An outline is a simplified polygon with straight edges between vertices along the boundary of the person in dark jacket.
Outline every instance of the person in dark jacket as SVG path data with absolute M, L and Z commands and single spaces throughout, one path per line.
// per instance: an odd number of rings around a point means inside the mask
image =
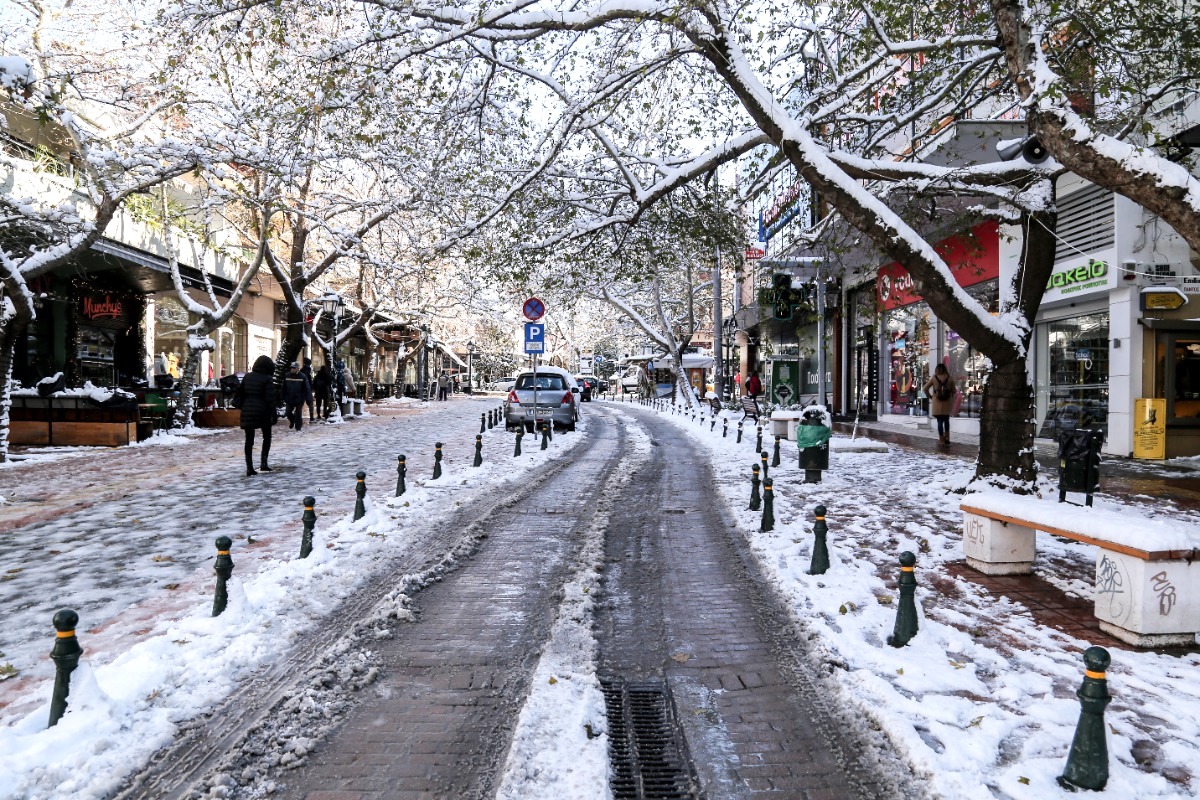
M 235 402 L 241 410 L 241 426 L 245 431 L 245 456 L 247 477 L 256 474 L 253 464 L 253 449 L 256 429 L 261 429 L 263 436 L 263 445 L 259 469 L 267 473 L 273 470 L 267 465 L 271 442 L 271 430 L 276 420 L 275 392 L 273 379 L 274 363 L 270 357 L 262 355 L 255 361 L 251 372 L 246 375 L 241 384 Z
M 327 418 L 331 412 L 331 395 L 333 377 L 328 364 L 323 364 L 318 370 L 313 380 L 313 390 L 316 403 L 317 415 L 323 418 Z
M 314 387 L 313 382 L 314 377 L 312 367 L 312 362 L 311 358 L 304 358 L 300 371 L 308 379 L 310 390 L 309 397 L 306 404 L 308 409 L 310 422 L 315 422 L 315 418 L 314 397 L 312 391 Z
M 312 387 L 307 377 L 300 371 L 300 365 L 296 362 L 291 362 L 288 375 L 284 378 L 283 397 L 286 409 L 286 416 L 289 422 L 289 429 L 301 430 L 303 422 L 303 411 L 305 406 L 312 401 Z

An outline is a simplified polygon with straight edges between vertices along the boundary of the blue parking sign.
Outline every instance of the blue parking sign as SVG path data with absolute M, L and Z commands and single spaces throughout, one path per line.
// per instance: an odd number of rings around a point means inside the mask
M 535 322 L 525 323 L 524 350 L 525 354 L 535 354 L 544 352 L 544 341 L 545 327 L 543 324 Z

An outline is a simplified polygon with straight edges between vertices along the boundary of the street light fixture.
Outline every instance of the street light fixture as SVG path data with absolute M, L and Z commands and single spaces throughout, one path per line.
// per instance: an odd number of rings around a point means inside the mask
M 336 293 L 329 291 L 320 297 L 318 301 L 321 305 L 323 310 L 333 321 L 333 334 L 330 340 L 328 365 L 331 371 L 328 404 L 326 410 L 326 418 L 335 415 L 340 418 L 340 406 L 337 402 L 336 385 L 340 372 L 336 365 L 336 349 L 338 330 L 343 302 L 341 297 Z
M 468 364 L 468 369 L 467 394 L 473 394 L 473 357 L 476 351 L 476 347 L 473 340 L 467 342 Z

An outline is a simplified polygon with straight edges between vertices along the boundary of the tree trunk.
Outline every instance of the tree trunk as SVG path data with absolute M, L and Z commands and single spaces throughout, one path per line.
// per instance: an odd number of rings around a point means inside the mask
M 9 451 L 9 434 L 11 414 L 11 382 L 17 341 L 33 318 L 33 308 L 18 300 L 29 295 L 23 293 L 14 298 L 9 290 L 0 294 L 0 304 L 4 303 L 7 293 L 16 311 L 12 316 L 0 315 L 0 382 L 0 450 L 0 463 L 7 462 Z
M 289 305 L 287 309 L 285 330 L 286 332 L 275 360 L 274 381 L 277 394 L 277 403 L 281 399 L 279 395 L 291 363 L 298 360 L 303 348 L 303 338 L 305 321 L 302 312 Z M 301 296 L 298 290 L 297 296 Z
M 192 424 L 194 408 L 194 401 L 193 390 L 196 384 L 195 377 L 198 371 L 202 353 L 213 348 L 201 347 L 192 347 L 191 342 L 197 337 L 207 337 L 212 331 L 206 332 L 189 332 L 189 344 L 187 353 L 181 373 L 181 377 L 177 387 L 180 393 L 176 408 L 173 427 L 183 428 L 188 427 Z
M 994 364 L 985 382 L 980 419 L 980 443 L 975 479 L 999 485 L 998 477 L 1009 479 L 1003 488 L 1022 494 L 1032 491 L 1036 482 L 1037 470 L 1033 447 L 1035 424 L 1034 389 L 1029 379 L 1027 359 L 1021 358 L 1005 364 Z M 1018 485 L 1012 486 L 1014 480 Z

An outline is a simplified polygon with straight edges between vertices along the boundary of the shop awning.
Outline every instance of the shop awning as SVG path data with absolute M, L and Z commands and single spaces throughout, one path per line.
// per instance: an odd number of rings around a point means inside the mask
M 440 342 L 435 342 L 435 348 L 453 361 L 457 365 L 464 368 L 467 368 L 467 363 L 461 359 L 444 344 Z

